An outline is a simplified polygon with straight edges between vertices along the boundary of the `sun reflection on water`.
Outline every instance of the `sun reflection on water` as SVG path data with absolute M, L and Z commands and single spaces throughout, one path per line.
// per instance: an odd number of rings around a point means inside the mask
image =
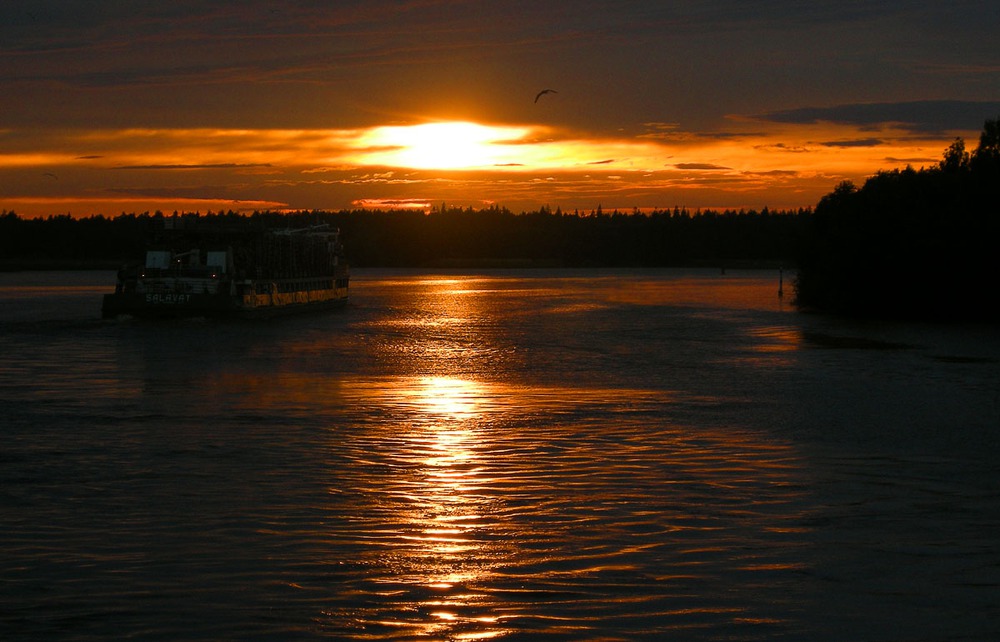
M 477 382 L 455 378 L 434 376 L 418 378 L 412 387 L 402 389 L 397 392 L 404 401 L 426 418 L 437 421 L 458 421 L 476 419 L 484 410 L 484 401 L 486 394 L 486 385 Z M 439 434 L 439 442 L 450 452 L 449 445 L 460 444 L 465 436 L 446 429 L 448 425 L 442 425 L 445 430 Z
M 799 512 L 799 460 L 788 444 L 734 428 L 689 427 L 671 420 L 742 405 L 740 397 L 705 397 L 654 389 L 608 389 L 573 386 L 527 387 L 454 376 L 397 376 L 347 382 L 345 396 L 384 414 L 378 429 L 365 433 L 356 480 L 366 494 L 356 518 L 364 572 L 356 595 L 380 596 L 373 606 L 349 615 L 363 638 L 406 636 L 436 639 L 487 639 L 508 636 L 527 626 L 537 633 L 565 636 L 614 628 L 616 619 L 632 609 L 648 613 L 653 629 L 662 630 L 701 618 L 740 613 L 738 590 L 720 604 L 700 601 L 668 589 L 724 573 L 796 576 L 804 570 L 786 563 L 779 552 L 807 535 Z M 541 616 L 540 604 L 559 605 L 568 612 L 559 618 Z M 640 584 L 648 593 L 630 594 Z
M 738 426 L 746 399 L 741 393 L 701 389 L 699 375 L 675 382 L 650 369 L 648 385 L 632 376 L 573 378 L 592 367 L 613 369 L 621 353 L 635 350 L 636 340 L 652 352 L 647 324 L 662 328 L 665 335 L 684 338 L 690 329 L 671 326 L 672 315 L 647 314 L 648 307 L 705 306 L 704 277 L 671 288 L 608 280 L 609 297 L 594 297 L 590 280 L 572 295 L 538 290 L 533 317 L 508 304 L 511 286 L 477 278 L 422 277 L 385 286 L 418 291 L 391 314 L 372 319 L 364 334 L 378 371 L 342 380 L 339 401 L 358 412 L 360 430 L 336 445 L 351 464 L 338 473 L 352 512 L 342 535 L 358 545 L 357 571 L 350 581 L 351 606 L 331 616 L 362 639 L 491 639 L 529 631 L 572 639 L 601 636 L 638 612 L 651 632 L 696 625 L 705 618 L 766 615 L 740 609 L 740 590 L 699 601 L 695 587 L 709 578 L 751 573 L 778 575 L 800 571 L 782 566 L 779 550 L 803 537 L 797 516 L 797 458 L 786 447 Z M 761 359 L 760 366 L 777 367 L 795 351 L 797 336 L 775 320 L 743 349 L 720 351 L 719 360 Z M 684 363 L 684 342 L 673 339 L 654 364 Z M 549 381 L 537 379 L 533 365 L 549 358 L 562 359 Z M 551 343 L 531 342 L 532 334 L 551 325 L 560 329 Z M 727 309 L 713 318 L 716 329 L 741 312 Z M 633 315 L 619 325 L 616 305 Z M 599 337 L 596 343 L 579 346 L 575 337 Z
M 487 454 L 480 434 L 490 407 L 488 384 L 459 378 L 431 376 L 401 380 L 392 391 L 389 406 L 401 412 L 401 424 L 391 456 L 398 471 L 394 483 L 384 490 L 394 508 L 391 525 L 399 532 L 394 545 L 385 552 L 389 564 L 396 571 L 382 580 L 408 595 L 412 612 L 403 614 L 391 626 L 404 628 L 415 635 L 459 639 L 488 639 L 504 635 L 499 616 L 488 611 L 486 596 L 479 587 L 489 584 L 491 561 L 500 555 L 485 533 L 494 497 L 481 489 L 489 486 Z

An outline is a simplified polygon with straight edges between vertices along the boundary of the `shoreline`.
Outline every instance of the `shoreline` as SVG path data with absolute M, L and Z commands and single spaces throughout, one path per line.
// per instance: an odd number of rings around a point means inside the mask
M 617 265 L 571 264 L 553 259 L 513 259 L 495 258 L 455 259 L 446 258 L 419 265 L 394 265 L 390 266 L 376 265 L 352 266 L 359 269 L 370 268 L 451 269 L 570 269 L 579 268 L 584 269 L 605 268 L 609 269 L 626 268 L 710 268 L 724 270 L 795 270 L 793 262 L 776 259 L 744 259 L 726 260 L 722 259 L 698 260 L 668 265 Z M 131 261 L 108 259 L 72 259 L 26 258 L 0 259 L 0 272 L 41 271 L 73 271 L 100 270 L 115 271 Z

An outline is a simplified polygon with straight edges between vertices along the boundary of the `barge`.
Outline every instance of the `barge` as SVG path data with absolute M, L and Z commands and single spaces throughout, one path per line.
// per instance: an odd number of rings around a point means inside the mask
M 112 318 L 124 315 L 143 318 L 207 317 L 212 318 L 252 318 L 341 307 L 348 301 L 350 276 L 338 230 L 327 225 L 295 228 L 266 228 L 253 219 L 225 222 L 189 217 L 163 218 L 163 227 L 151 238 L 142 264 L 126 266 L 119 270 L 115 291 L 103 296 L 102 318 Z

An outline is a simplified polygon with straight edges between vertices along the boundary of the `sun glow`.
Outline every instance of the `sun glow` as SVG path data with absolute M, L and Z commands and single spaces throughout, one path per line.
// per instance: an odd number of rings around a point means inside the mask
M 420 169 L 473 169 L 519 164 L 524 148 L 521 142 L 530 134 L 530 129 L 525 127 L 499 127 L 466 122 L 440 122 L 406 126 L 387 126 L 371 128 L 358 140 L 363 149 L 360 160 L 366 164 L 405 167 Z
M 338 209 L 348 206 L 427 210 L 434 201 L 466 205 L 492 203 L 529 209 L 542 202 L 567 208 L 620 207 L 779 207 L 811 206 L 843 179 L 860 183 L 877 170 L 935 164 L 949 141 L 936 137 L 916 138 L 905 129 L 886 126 L 875 132 L 848 125 L 824 123 L 793 125 L 733 120 L 726 134 L 685 132 L 668 123 L 646 123 L 641 130 L 596 133 L 560 126 L 525 123 L 504 125 L 446 121 L 340 129 L 139 129 L 51 131 L 29 136 L 7 130 L 0 138 L 0 208 L 31 217 L 67 212 L 77 215 L 120 212 L 285 209 Z M 190 185 L 213 185 L 212 189 L 193 189 Z

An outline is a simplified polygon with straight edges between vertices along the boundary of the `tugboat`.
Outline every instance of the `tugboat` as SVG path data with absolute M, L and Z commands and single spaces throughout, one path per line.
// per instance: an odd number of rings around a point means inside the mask
M 221 221 L 191 217 L 163 218 L 163 225 L 147 247 L 143 265 L 124 266 L 119 272 L 115 292 L 103 295 L 102 318 L 112 318 L 124 315 L 143 318 L 205 317 L 210 318 L 251 318 L 337 307 L 347 303 L 349 286 L 349 268 L 344 258 L 338 229 L 325 225 L 296 228 L 267 228 L 252 220 Z

